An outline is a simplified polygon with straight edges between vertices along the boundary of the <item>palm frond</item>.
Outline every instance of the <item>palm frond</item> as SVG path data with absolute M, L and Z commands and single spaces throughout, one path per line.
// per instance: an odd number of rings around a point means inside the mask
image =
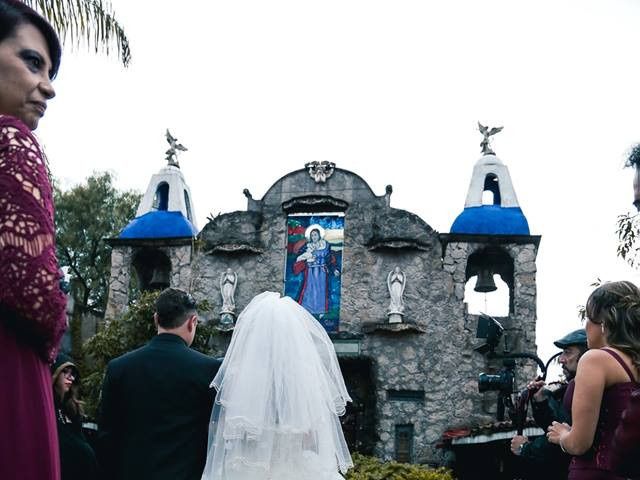
M 102 51 L 109 55 L 115 42 L 119 58 L 125 67 L 129 64 L 131 57 L 129 41 L 122 27 L 115 17 L 108 0 L 23 0 L 23 2 L 35 9 L 45 16 L 59 33 L 63 41 L 69 40 L 77 47 L 82 41 L 94 49 L 96 53 Z
M 640 169 L 640 144 L 635 144 L 631 149 L 628 155 L 627 159 L 625 163 L 626 166 L 633 166 Z

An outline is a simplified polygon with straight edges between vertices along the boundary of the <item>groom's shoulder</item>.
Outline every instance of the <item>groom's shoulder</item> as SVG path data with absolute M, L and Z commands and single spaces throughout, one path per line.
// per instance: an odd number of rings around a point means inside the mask
M 108 362 L 108 369 L 113 371 L 119 369 L 140 357 L 144 357 L 147 350 L 148 350 L 147 345 L 143 345 L 143 346 L 114 358 Z
M 222 358 L 216 357 L 210 356 L 212 355 L 207 355 L 191 348 L 188 348 L 188 354 L 189 358 L 194 362 L 196 362 L 205 366 L 214 366 L 219 367 L 222 362 Z

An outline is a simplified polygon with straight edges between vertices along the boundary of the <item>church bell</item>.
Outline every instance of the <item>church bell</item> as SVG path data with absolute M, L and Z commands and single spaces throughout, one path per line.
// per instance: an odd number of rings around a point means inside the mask
M 153 272 L 152 277 L 149 283 L 149 287 L 154 290 L 161 290 L 169 287 L 170 283 L 169 272 L 163 269 L 158 268 L 154 268 Z
M 491 270 L 487 269 L 483 269 L 478 271 L 478 276 L 474 291 L 478 292 L 482 292 L 486 293 L 496 291 L 497 288 L 493 279 L 493 274 Z

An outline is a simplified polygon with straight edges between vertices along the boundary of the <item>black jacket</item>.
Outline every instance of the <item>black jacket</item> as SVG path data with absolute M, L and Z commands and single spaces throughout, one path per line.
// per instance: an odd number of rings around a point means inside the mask
M 548 442 L 546 435 L 534 438 L 522 446 L 521 457 L 527 466 L 524 478 L 544 478 L 548 480 L 563 479 L 567 478 L 569 463 L 572 457 L 562 452 L 559 446 Z M 568 385 L 564 385 L 553 392 L 547 392 L 546 399 L 540 402 L 532 401 L 532 412 L 537 425 L 546 432 L 552 421 L 571 423 L 570 412 L 566 412 L 563 406 L 563 399 Z
M 57 420 L 57 428 L 59 443 L 61 467 L 61 480 L 96 480 L 101 478 L 99 471 L 95 453 L 83 434 L 81 420 L 69 421 L 63 414 L 60 409 L 56 408 Z
M 110 479 L 119 480 L 200 480 L 205 464 L 209 421 L 216 391 L 209 387 L 220 365 L 220 360 L 214 359 L 189 348 L 181 338 L 172 334 L 160 334 L 152 339 L 147 345 L 113 360 L 109 363 L 103 385 L 99 419 L 100 439 L 99 458 Z

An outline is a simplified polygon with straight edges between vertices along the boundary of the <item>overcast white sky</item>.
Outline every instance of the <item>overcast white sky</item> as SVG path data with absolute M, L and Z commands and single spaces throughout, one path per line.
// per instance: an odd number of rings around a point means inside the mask
M 550 341 L 579 326 L 576 305 L 584 303 L 594 279 L 630 279 L 640 283 L 640 276 L 616 258 L 615 217 L 632 207 L 632 171 L 622 168 L 627 149 L 640 139 L 640 62 L 640 3 L 634 0 L 334 1 L 280 1 L 112 0 L 113 6 L 132 43 L 132 66 L 124 70 L 116 59 L 67 49 L 56 85 L 57 95 L 37 133 L 47 149 L 53 172 L 67 186 L 81 181 L 93 171 L 116 171 L 119 187 L 144 191 L 151 176 L 164 165 L 166 127 L 190 150 L 180 156 L 183 171 L 191 188 L 200 229 L 209 215 L 246 208 L 243 187 L 259 199 L 278 178 L 312 160 L 329 160 L 362 176 L 379 196 L 388 184 L 393 184 L 392 206 L 415 212 L 439 232 L 447 232 L 456 216 L 462 212 L 472 169 L 480 154 L 477 121 L 505 128 L 493 141 L 494 150 L 509 168 L 516 193 L 533 233 L 542 235 L 538 259 L 538 346 L 543 358 L 556 351 Z

